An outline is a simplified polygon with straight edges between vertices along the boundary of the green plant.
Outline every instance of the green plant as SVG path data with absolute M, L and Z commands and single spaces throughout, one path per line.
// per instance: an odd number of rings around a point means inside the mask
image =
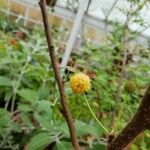
M 29 29 L 22 27 L 22 25 L 17 26 L 12 20 L 1 18 L 1 24 L 11 24 L 11 30 L 4 30 L 4 26 L 0 33 L 1 38 L 0 41 L 0 121 L 0 149 L 8 148 L 19 149 L 27 148 L 33 150 L 40 150 L 48 147 L 50 149 L 71 149 L 71 141 L 66 122 L 63 117 L 63 113 L 59 98 L 59 93 L 54 79 L 54 75 L 47 51 L 47 46 L 43 30 L 38 26 Z M 127 23 L 131 23 L 135 22 L 141 25 L 145 25 L 138 13 L 142 10 L 143 3 L 135 2 L 131 1 L 132 9 L 127 11 L 122 12 L 129 17 L 125 25 L 120 22 L 114 22 L 113 27 L 113 31 L 109 34 L 106 42 L 97 47 L 86 41 L 83 44 L 83 51 L 79 53 L 74 52 L 71 58 L 65 73 L 62 74 L 69 106 L 74 119 L 80 145 L 90 150 L 99 149 L 105 149 L 107 135 L 103 130 L 96 122 L 89 111 L 83 96 L 73 94 L 69 86 L 68 81 L 74 72 L 82 72 L 88 75 L 91 79 L 91 90 L 85 94 L 88 102 L 94 114 L 109 131 L 114 134 L 118 134 L 137 109 L 141 99 L 150 80 L 149 71 L 149 65 L 150 61 L 149 48 L 138 45 L 134 48 L 127 45 L 138 36 L 138 32 L 129 30 Z M 146 131 L 133 142 L 130 149 L 138 148 L 144 150 L 149 149 L 149 131 Z M 62 37 L 57 27 L 53 26 L 52 31 L 53 42 L 56 49 L 57 58 L 61 58 L 62 54 L 62 44 L 59 45 Z M 124 90 L 124 84 L 129 80 L 133 80 L 137 85 L 137 90 L 130 95 Z M 24 34 L 24 38 L 19 38 L 16 33 L 19 32 Z M 57 61 L 59 67 L 60 60 Z M 67 31 L 64 29 L 63 34 Z M 114 112 L 115 114 L 112 120 Z

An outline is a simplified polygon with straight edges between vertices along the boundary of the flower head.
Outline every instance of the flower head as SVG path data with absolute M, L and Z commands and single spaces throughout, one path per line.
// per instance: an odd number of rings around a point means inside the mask
M 134 93 L 135 92 L 137 87 L 135 83 L 132 81 L 127 81 L 125 84 L 124 88 L 126 92 L 127 91 L 129 93 Z
M 71 89 L 72 89 L 74 93 L 80 93 L 80 94 L 85 92 L 89 90 L 91 86 L 89 75 L 88 77 L 86 74 L 81 73 L 77 73 L 70 78 L 70 83 Z

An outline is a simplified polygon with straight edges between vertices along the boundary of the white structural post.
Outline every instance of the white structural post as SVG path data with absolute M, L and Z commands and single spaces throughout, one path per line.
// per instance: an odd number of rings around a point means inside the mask
M 72 51 L 72 49 L 76 40 L 77 35 L 80 27 L 81 23 L 82 20 L 86 10 L 88 6 L 89 0 L 80 0 L 79 9 L 77 13 L 75 21 L 73 25 L 69 39 L 67 43 L 66 49 L 62 60 L 61 67 L 61 68 L 65 68 L 66 67 L 70 57 L 70 55 Z
M 27 5 L 24 16 L 25 17 L 24 22 L 24 26 L 26 26 L 28 21 L 29 13 L 29 7 Z

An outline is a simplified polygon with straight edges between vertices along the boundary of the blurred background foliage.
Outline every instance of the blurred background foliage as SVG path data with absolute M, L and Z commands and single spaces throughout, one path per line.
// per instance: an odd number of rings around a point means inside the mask
M 41 31 L 41 26 L 35 26 L 31 28 L 24 27 L 21 22 L 17 23 L 11 20 L 9 16 L 4 15 L 0 17 L 0 105 L 0 150 L 6 149 L 19 150 L 17 149 L 34 150 L 50 149 L 59 150 L 67 150 L 71 149 L 71 145 L 69 137 L 69 133 L 63 115 L 59 99 L 59 94 L 49 58 L 46 41 L 43 29 Z M 128 24 L 134 22 L 138 17 L 138 13 L 142 8 L 136 0 L 133 4 L 137 4 L 139 8 L 132 11 L 128 11 L 126 25 L 119 22 L 112 22 L 113 26 L 113 31 L 107 36 L 107 40 L 99 45 L 94 45 L 84 38 L 81 49 L 73 52 L 70 59 L 67 67 L 65 71 L 62 75 L 66 86 L 66 93 L 69 105 L 74 118 L 81 146 L 89 150 L 105 149 L 105 141 L 106 135 L 101 127 L 95 122 L 90 113 L 82 95 L 76 95 L 72 93 L 68 83 L 70 76 L 77 72 L 84 72 L 91 78 L 92 88 L 86 95 L 93 110 L 97 117 L 105 126 L 110 132 L 113 128 L 117 134 L 132 116 L 136 110 L 144 94 L 146 88 L 150 81 L 150 48 L 137 44 L 134 48 L 127 43 L 137 38 L 137 32 L 129 31 Z M 129 145 L 128 149 L 133 150 L 146 150 L 150 149 L 150 132 L 146 131 L 137 138 L 133 144 Z M 65 30 L 63 35 L 56 26 L 52 26 L 52 31 L 53 41 L 58 60 L 59 66 L 65 47 L 60 46 L 60 41 L 64 38 Z M 126 82 L 132 80 L 137 87 L 133 93 L 128 93 L 124 88 Z M 145 24 L 141 19 L 138 23 Z M 116 117 L 112 114 L 117 110 Z M 124 52 L 127 54 L 124 60 Z M 122 71 L 123 63 L 125 69 Z M 115 99 L 119 96 L 118 100 Z M 119 92 L 117 88 L 119 86 Z

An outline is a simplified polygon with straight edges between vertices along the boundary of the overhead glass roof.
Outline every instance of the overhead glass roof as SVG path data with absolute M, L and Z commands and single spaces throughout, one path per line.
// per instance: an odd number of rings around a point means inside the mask
M 130 6 L 128 1 L 126 0 L 91 0 L 91 3 L 89 7 L 88 14 L 91 16 L 104 20 L 107 15 L 108 15 L 108 20 L 113 21 L 117 21 L 124 22 L 126 19 L 126 17 L 121 10 L 125 10 L 130 9 Z M 144 20 L 145 24 L 145 26 L 140 26 L 135 23 L 130 25 L 130 27 L 131 29 L 139 31 L 139 32 L 143 30 L 143 32 L 142 32 L 145 36 L 150 37 L 150 1 L 142 10 L 140 15 L 143 20 Z M 66 7 L 69 1 L 71 3 L 69 4 L 76 6 L 74 7 L 78 7 L 78 5 L 76 2 L 77 0 L 61 0 L 57 0 L 57 5 L 64 7 Z M 39 1 L 37 0 L 19 0 L 21 1 L 25 1 L 31 3 L 36 3 Z M 144 2 L 146 0 L 141 0 L 141 2 Z M 78 0 L 79 1 L 81 1 L 82 0 Z
M 108 15 L 108 19 L 112 21 L 119 21 L 124 22 L 126 20 L 126 16 L 122 13 L 120 9 L 124 10 L 129 9 L 130 6 L 128 1 L 127 3 L 127 0 L 92 0 L 89 9 L 88 14 L 90 15 L 98 18 L 105 19 L 106 15 Z M 140 16 L 141 14 L 141 18 L 143 18 L 145 23 L 145 27 L 138 26 L 137 24 L 131 24 L 130 27 L 135 30 L 141 31 L 144 30 L 143 33 L 144 35 L 149 36 L 150 36 L 150 3 L 148 3 L 142 10 Z M 64 6 L 66 6 L 67 0 L 59 0 L 58 4 Z

